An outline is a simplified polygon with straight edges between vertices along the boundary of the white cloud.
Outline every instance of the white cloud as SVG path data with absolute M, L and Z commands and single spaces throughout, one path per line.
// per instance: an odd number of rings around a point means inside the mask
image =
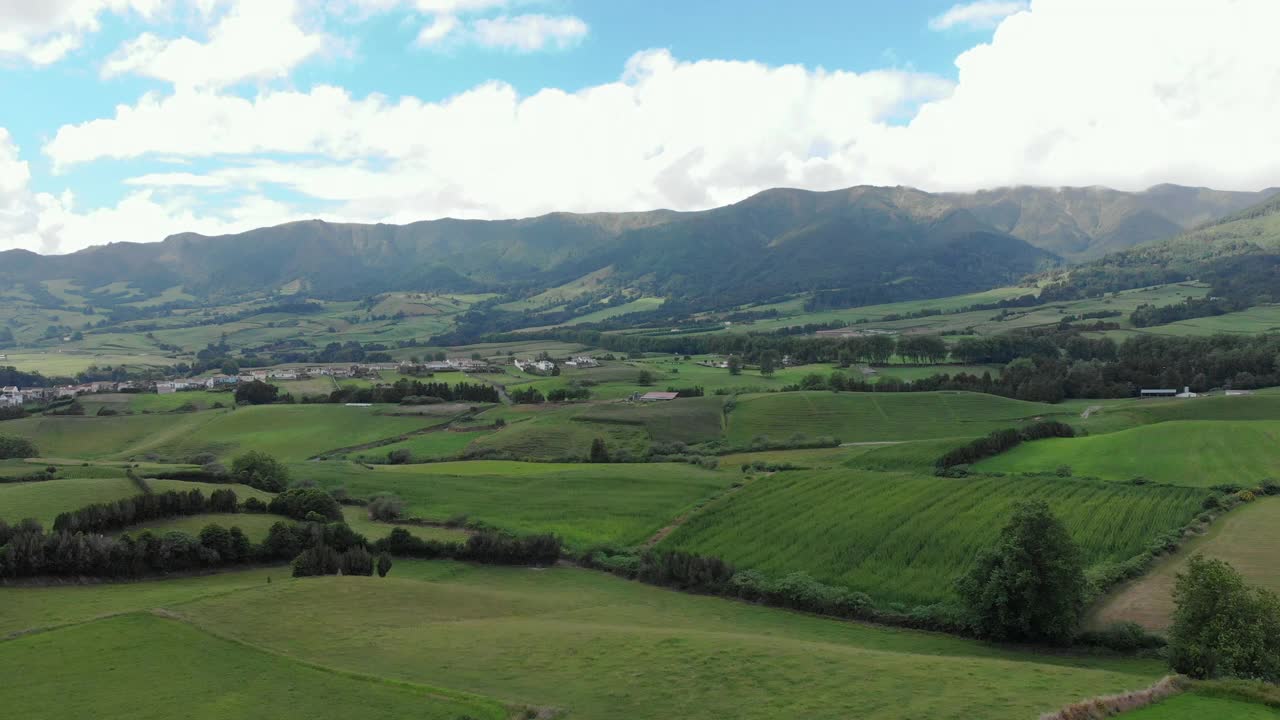
M 482 46 L 510 49 L 522 52 L 532 52 L 551 46 L 562 49 L 580 41 L 588 32 L 588 25 L 579 18 L 572 16 L 550 16 L 538 14 L 527 14 L 515 16 L 504 15 L 494 18 L 481 18 L 474 22 L 475 41 Z
M 323 33 L 305 31 L 298 23 L 300 8 L 297 0 L 237 0 L 210 30 L 207 41 L 200 42 L 187 37 L 168 39 L 145 33 L 125 44 L 103 65 L 102 74 L 106 77 L 129 73 L 155 78 L 183 87 L 222 87 L 249 79 L 269 79 L 287 76 L 294 67 L 321 51 L 326 42 Z M 212 6 L 201 8 L 203 12 L 212 13 Z
M 428 25 L 423 27 L 416 39 L 417 43 L 422 46 L 429 46 L 439 44 L 459 28 L 459 21 L 453 15 L 439 15 Z
M 929 23 L 931 30 L 945 30 L 958 27 L 968 29 L 988 29 L 996 27 L 1002 20 L 1009 16 L 1027 9 L 1028 5 L 1027 0 L 977 0 L 973 2 L 956 4 L 943 13 L 931 19 Z
M 9 57 L 19 58 L 36 65 L 48 65 L 60 60 L 81 44 L 84 35 L 97 31 L 100 26 L 99 18 L 104 13 L 120 13 L 133 12 L 145 18 L 152 18 L 169 0 L 0 0 L 0 60 Z

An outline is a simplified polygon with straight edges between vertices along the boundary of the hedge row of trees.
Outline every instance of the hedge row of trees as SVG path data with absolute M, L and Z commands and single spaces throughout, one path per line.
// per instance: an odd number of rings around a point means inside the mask
M 428 559 L 447 558 L 488 564 L 546 566 L 554 564 L 561 556 L 562 544 L 559 538 L 551 534 L 541 534 L 520 536 L 489 530 L 483 530 L 471 536 L 464 542 L 445 542 L 437 540 L 425 540 L 415 537 L 403 528 L 394 528 L 388 537 L 376 541 L 373 545 L 374 550 L 394 555 Z
M 449 402 L 497 403 L 501 401 L 498 390 L 491 385 L 465 382 L 452 385 L 442 382 L 424 382 L 402 378 L 391 385 L 383 385 L 367 388 L 358 388 L 350 387 L 334 390 L 328 397 L 328 403 L 388 403 L 397 404 L 410 397 L 425 398 L 437 398 L 442 401 Z
M 226 529 L 218 525 L 207 525 L 196 537 L 180 532 L 155 533 L 145 531 L 135 536 L 129 534 L 116 538 L 104 535 L 81 532 L 56 531 L 48 533 L 34 520 L 25 520 L 11 528 L 0 521 L 0 577 L 65 576 L 136 577 L 156 572 L 169 572 L 216 567 L 256 560 L 259 554 L 238 527 Z
M 194 489 L 189 491 L 171 491 L 162 493 L 142 494 L 112 502 L 91 504 L 80 509 L 59 514 L 54 521 L 53 528 L 54 533 L 107 533 L 121 530 L 136 524 L 161 519 L 209 513 L 233 513 L 238 511 L 237 495 L 230 489 L 214 490 L 207 498 L 201 490 Z
M 0 435 L 0 459 L 8 459 L 37 457 L 39 454 L 35 445 L 25 438 L 7 435 Z
M 1072 426 L 1056 421 L 1040 421 L 1022 428 L 1014 428 L 999 430 L 948 452 L 938 459 L 935 464 L 940 469 L 971 464 L 983 459 L 1001 454 L 1026 441 L 1057 437 L 1062 438 L 1075 437 L 1076 433 Z

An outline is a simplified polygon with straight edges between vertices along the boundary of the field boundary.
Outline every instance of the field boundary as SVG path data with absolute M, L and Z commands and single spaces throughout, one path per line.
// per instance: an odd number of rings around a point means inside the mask
M 1147 707 L 1184 692 L 1190 688 L 1190 683 L 1186 677 L 1179 675 L 1171 675 L 1163 678 L 1148 688 L 1117 694 L 1096 697 L 1073 703 L 1057 711 L 1042 714 L 1038 720 L 1103 720 L 1119 714 Z

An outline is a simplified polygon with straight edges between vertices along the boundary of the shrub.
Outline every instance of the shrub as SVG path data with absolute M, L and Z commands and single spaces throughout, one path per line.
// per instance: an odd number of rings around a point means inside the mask
M 413 458 L 412 453 L 408 448 L 400 448 L 387 453 L 387 463 L 394 465 L 407 464 L 411 462 Z
M 230 489 L 220 489 L 212 492 L 209 497 L 209 508 L 210 512 L 223 513 L 235 513 L 238 509 L 238 502 L 237 497 L 234 491 Z
M 255 497 L 247 498 L 242 505 L 243 511 L 249 513 L 265 513 L 269 510 L 267 504 Z
M 598 437 L 592 440 L 589 453 L 589 462 L 594 463 L 609 463 L 609 454 L 605 443 L 602 438 Z
M 391 557 L 388 553 L 383 552 L 378 555 L 376 569 L 379 577 L 385 577 L 391 569 L 393 564 Z
M 1071 426 L 1055 421 L 1045 421 L 1032 424 L 1020 429 L 1010 429 L 998 430 L 958 448 L 951 450 L 936 461 L 937 468 L 946 468 L 958 465 L 967 465 L 1002 453 L 1026 441 L 1057 437 L 1075 437 L 1075 430 Z M 1071 468 L 1064 466 L 1058 469 L 1060 476 L 1064 468 L 1068 474 Z
M 1074 635 L 1085 603 L 1086 584 L 1080 554 L 1066 529 L 1043 501 L 1030 501 L 1019 506 L 1010 521 L 1003 529 L 995 546 L 981 553 L 970 571 L 957 580 L 956 587 L 967 610 L 970 623 L 980 636 L 996 640 L 1066 642 Z
M 25 438 L 14 436 L 4 435 L 0 435 L 0 459 L 7 459 L 37 457 L 39 454 L 35 445 Z
M 237 386 L 234 396 L 236 403 L 253 405 L 268 404 L 276 401 L 279 394 L 279 388 L 274 385 L 257 380 L 246 383 L 242 383 Z
M 323 544 L 302 551 L 292 562 L 292 576 L 297 577 L 332 575 L 339 571 L 340 555 L 333 549 Z
M 267 492 L 281 492 L 289 485 L 289 475 L 286 467 L 272 456 L 259 451 L 251 451 L 235 458 L 232 465 L 232 476 L 239 482 Z
M 388 522 L 400 519 L 404 516 L 405 508 L 404 501 L 394 494 L 388 493 L 380 493 L 372 498 L 367 506 L 368 515 L 371 520 Z
M 1255 493 L 1249 490 L 1240 491 L 1237 495 L 1237 497 L 1240 501 L 1245 503 L 1252 502 L 1256 499 Z
M 268 506 L 270 512 L 297 519 L 306 519 L 313 514 L 319 517 L 321 521 L 330 520 L 336 521 L 342 519 L 342 511 L 336 500 L 327 493 L 317 488 L 292 488 L 272 498 Z
M 1162 637 L 1149 633 L 1141 626 L 1133 622 L 1116 622 L 1101 630 L 1089 631 L 1080 634 L 1077 639 L 1078 644 L 1105 647 L 1120 652 L 1131 653 L 1141 650 L 1161 648 L 1166 644 Z

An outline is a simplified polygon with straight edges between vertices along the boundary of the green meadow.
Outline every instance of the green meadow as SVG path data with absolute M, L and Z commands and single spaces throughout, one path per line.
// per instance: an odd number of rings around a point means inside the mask
M 1280 443 L 1280 421 L 1236 421 L 1199 420 L 1163 422 L 1107 434 L 1073 438 L 1054 438 L 1023 444 L 1003 454 L 977 463 L 975 470 L 987 472 L 1051 472 L 1062 466 L 1069 466 L 1076 475 L 1123 481 L 1143 477 L 1163 483 L 1199 487 L 1207 487 L 1227 483 L 1249 486 L 1280 475 L 1280 455 L 1274 450 Z
M 1280 717 L 1280 709 L 1272 708 L 1264 705 L 1226 698 L 1213 697 L 1200 694 L 1193 691 L 1177 695 L 1152 706 L 1123 714 L 1124 720 L 1206 720 L 1210 719 L 1237 720 L 1275 720 Z
M 37 482 L 11 483 L 0 484 L 0 518 L 11 523 L 27 518 L 34 518 L 49 527 L 59 513 L 75 510 L 90 504 L 111 502 L 140 494 L 139 488 L 125 477 L 107 478 L 68 478 Z M 147 481 L 155 492 L 201 490 L 206 496 L 216 489 L 227 488 L 234 490 L 241 501 L 251 497 L 267 500 L 271 495 L 244 485 L 234 484 L 220 484 L 155 479 Z
M 324 487 L 345 487 L 353 496 L 366 497 L 379 492 L 392 492 L 406 501 L 408 514 L 441 522 L 460 515 L 508 530 L 523 532 L 555 532 L 570 545 L 579 548 L 597 544 L 633 545 L 641 543 L 695 503 L 737 480 L 731 473 L 704 470 L 688 464 L 566 464 L 495 461 L 471 461 L 366 468 L 340 463 L 312 463 L 293 474 L 314 480 Z
M 1227 561 L 1252 584 L 1280 593 L 1280 568 L 1274 560 L 1280 553 L 1280 499 L 1265 498 L 1236 508 L 1214 521 L 1203 535 L 1195 537 L 1176 552 L 1161 559 L 1148 573 L 1118 589 L 1097 606 L 1092 615 L 1091 624 L 1098 628 L 1117 621 L 1132 621 L 1157 631 L 1168 627 L 1173 610 L 1172 593 L 1177 574 L 1184 569 L 1188 558 L 1196 554 Z
M 904 473 L 883 473 L 841 469 L 807 472 L 789 471 L 758 478 L 707 507 L 669 535 L 661 546 L 720 557 L 742 568 L 756 569 L 775 577 L 802 570 L 823 581 L 865 592 L 878 600 L 921 605 L 953 599 L 952 582 L 969 567 L 978 551 L 991 544 L 1016 503 L 1029 498 L 1045 499 L 1071 532 L 1089 565 L 1124 560 L 1142 551 L 1157 534 L 1184 526 L 1199 511 L 1203 493 L 1192 489 L 1144 487 L 1058 478 L 942 478 Z
M 748 445 L 757 437 L 764 436 L 775 442 L 784 441 L 794 434 L 803 434 L 810 437 L 829 436 L 844 442 L 896 441 L 979 436 L 995 430 L 1018 425 L 1032 418 L 1055 416 L 1062 412 L 1053 406 L 967 392 L 897 393 L 836 393 L 824 391 L 811 391 L 740 396 L 728 419 L 728 438 L 734 445 Z

